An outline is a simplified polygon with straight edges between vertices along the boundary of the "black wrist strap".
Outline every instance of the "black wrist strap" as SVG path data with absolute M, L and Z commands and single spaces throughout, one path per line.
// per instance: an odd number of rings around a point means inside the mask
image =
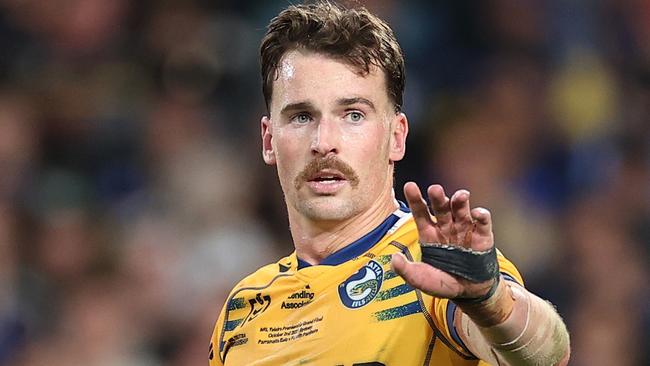
M 460 277 L 474 283 L 479 283 L 498 278 L 499 274 L 499 268 L 495 245 L 489 251 L 476 251 L 471 249 L 458 246 L 442 244 L 421 244 L 422 261 L 441 270 Z
M 461 297 L 451 298 L 452 301 L 459 305 L 470 304 L 476 304 L 481 303 L 487 300 L 492 297 L 495 293 L 498 287 L 501 277 L 502 276 L 497 276 L 489 290 L 486 294 L 480 297 L 476 298 L 469 298 Z

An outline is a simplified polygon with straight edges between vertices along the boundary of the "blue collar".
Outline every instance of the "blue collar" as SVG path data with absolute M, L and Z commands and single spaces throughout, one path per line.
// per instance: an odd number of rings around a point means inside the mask
M 325 258 L 319 265 L 338 265 L 361 255 L 367 251 L 380 241 L 385 235 L 395 224 L 400 218 L 399 216 L 393 213 L 374 229 L 362 237 L 348 245 Z M 300 269 L 312 266 L 311 264 L 297 257 L 298 265 L 298 269 Z M 406 212 L 406 213 L 410 212 L 409 208 L 402 202 L 398 200 L 399 204 L 399 211 Z

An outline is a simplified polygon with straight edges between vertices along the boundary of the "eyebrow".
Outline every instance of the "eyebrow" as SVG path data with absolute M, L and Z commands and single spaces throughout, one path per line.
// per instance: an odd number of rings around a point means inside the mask
M 303 102 L 290 103 L 286 105 L 281 109 L 280 114 L 287 114 L 287 113 L 299 110 L 315 110 L 314 106 L 311 102 L 305 101 L 301 101 Z
M 281 109 L 280 114 L 282 115 L 287 114 L 294 111 L 305 110 L 315 110 L 314 106 L 311 102 L 307 101 L 299 101 L 301 102 L 290 103 L 286 105 Z M 366 105 L 374 111 L 377 111 L 373 102 L 366 98 L 360 97 L 352 97 L 350 98 L 340 98 L 336 100 L 336 103 L 341 106 L 348 106 L 353 105 L 358 103 Z
M 354 97 L 350 98 L 343 98 L 337 99 L 337 104 L 343 106 L 347 106 L 360 103 L 360 104 L 364 104 L 371 108 L 373 111 L 377 111 L 376 110 L 374 103 L 368 99 L 361 97 Z

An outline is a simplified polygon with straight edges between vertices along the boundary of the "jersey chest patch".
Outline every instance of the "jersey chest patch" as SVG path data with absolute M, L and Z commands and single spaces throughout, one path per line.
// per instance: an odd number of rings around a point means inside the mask
M 338 291 L 341 302 L 347 307 L 353 309 L 359 308 L 367 304 L 373 300 L 381 288 L 384 272 L 382 266 L 374 260 L 372 260 L 358 270 L 356 273 L 349 277 L 342 283 L 338 286 Z

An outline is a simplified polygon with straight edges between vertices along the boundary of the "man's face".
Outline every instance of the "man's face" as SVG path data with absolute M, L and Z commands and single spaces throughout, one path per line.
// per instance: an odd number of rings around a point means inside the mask
M 264 161 L 268 164 L 277 165 L 279 179 L 290 210 L 294 209 L 300 214 L 313 221 L 341 221 L 356 215 L 370 208 L 383 195 L 390 197 L 392 186 L 393 162 L 403 158 L 405 140 L 408 128 L 405 116 L 394 111 L 394 105 L 388 97 L 384 73 L 380 69 L 373 67 L 368 75 L 361 76 L 349 65 L 328 56 L 307 51 L 294 50 L 285 54 L 280 65 L 277 79 L 273 85 L 273 95 L 270 105 L 270 118 L 263 117 L 261 123 Z

